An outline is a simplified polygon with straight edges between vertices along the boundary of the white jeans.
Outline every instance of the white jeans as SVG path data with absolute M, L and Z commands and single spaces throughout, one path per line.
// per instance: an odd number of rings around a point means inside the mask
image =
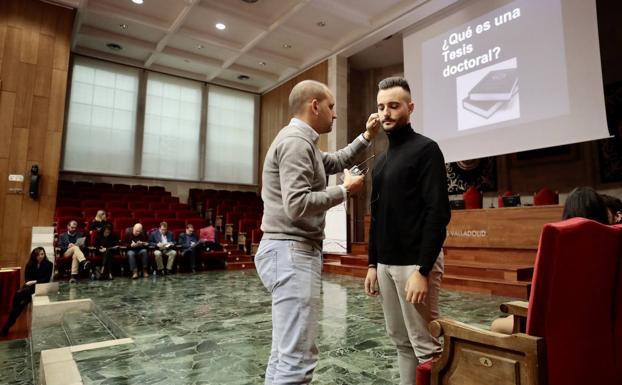
M 310 384 L 317 362 L 319 353 L 316 343 L 319 327 L 322 256 L 321 251 L 306 243 L 286 240 L 262 240 L 255 256 L 255 265 L 261 281 L 272 296 L 272 348 L 266 371 L 265 384 Z
M 406 301 L 406 293 L 405 288 L 407 280 L 413 272 L 419 269 L 419 265 L 411 265 L 403 266 L 378 264 L 377 275 L 382 305 L 385 317 L 387 333 L 397 347 L 401 385 L 415 385 L 416 367 L 419 362 L 424 362 L 443 351 L 440 342 L 429 333 L 428 324 L 439 317 L 438 302 L 441 281 L 444 270 L 444 258 L 442 250 L 428 276 L 428 294 L 425 303 L 414 305 Z

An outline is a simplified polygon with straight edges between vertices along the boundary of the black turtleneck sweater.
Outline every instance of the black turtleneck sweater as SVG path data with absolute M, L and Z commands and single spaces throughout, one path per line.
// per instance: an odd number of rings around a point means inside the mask
M 447 188 L 446 170 L 443 156 L 436 142 L 413 131 L 409 124 L 387 134 L 389 141 L 389 149 L 377 158 L 373 171 L 371 205 L 371 224 L 369 242 L 369 264 L 374 266 L 378 263 L 390 265 L 419 265 L 421 274 L 427 276 L 434 264 L 440 252 L 446 236 L 446 227 L 450 219 L 450 212 Z

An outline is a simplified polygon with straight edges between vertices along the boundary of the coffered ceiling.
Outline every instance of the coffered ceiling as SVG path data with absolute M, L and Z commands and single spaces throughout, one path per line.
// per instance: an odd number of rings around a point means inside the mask
M 141 0 L 107 0 L 47 0 L 77 9 L 72 46 L 73 53 L 81 54 L 260 93 L 330 56 L 351 46 L 363 38 L 379 31 L 388 24 L 430 2 L 420 0 Z M 217 24 L 223 24 L 225 29 L 218 29 Z M 378 36 L 378 41 L 387 36 Z

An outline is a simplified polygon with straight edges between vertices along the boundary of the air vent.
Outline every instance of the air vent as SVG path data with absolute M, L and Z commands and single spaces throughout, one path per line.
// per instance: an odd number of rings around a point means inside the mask
M 251 4 L 254 3 L 255 3 L 259 0 L 242 0 L 243 2 Z
M 249 76 L 245 75 L 241 75 L 237 76 L 237 79 L 239 80 L 246 81 L 244 80 L 249 80 L 250 78 Z

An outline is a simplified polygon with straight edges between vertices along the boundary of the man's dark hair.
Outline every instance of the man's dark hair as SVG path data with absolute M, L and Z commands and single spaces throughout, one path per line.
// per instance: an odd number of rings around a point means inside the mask
M 385 90 L 396 87 L 400 87 L 406 91 L 410 94 L 411 93 L 410 88 L 408 83 L 404 78 L 400 77 L 391 77 L 383 79 L 379 82 L 378 86 L 379 90 Z
M 580 187 L 573 190 L 567 198 L 564 206 L 562 218 L 564 220 L 575 217 L 581 217 L 599 222 L 603 224 L 608 224 L 608 220 L 607 209 L 601 196 L 591 187 Z

